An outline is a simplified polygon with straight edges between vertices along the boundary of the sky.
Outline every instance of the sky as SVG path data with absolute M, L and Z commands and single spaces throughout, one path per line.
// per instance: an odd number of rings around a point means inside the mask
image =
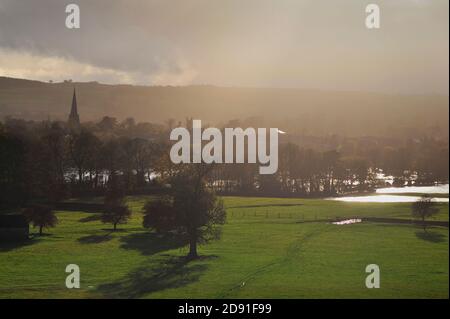
M 0 0 L 0 75 L 54 82 L 65 80 L 148 85 L 183 85 L 202 84 L 239 87 L 282 87 L 311 89 L 424 94 L 435 93 L 448 95 L 449 75 L 449 21 L 448 0 L 177 0 Z M 366 14 L 365 9 L 369 3 L 379 4 L 381 11 L 381 29 L 367 29 L 365 25 Z M 65 8 L 71 2 L 80 6 L 81 29 L 67 29 Z

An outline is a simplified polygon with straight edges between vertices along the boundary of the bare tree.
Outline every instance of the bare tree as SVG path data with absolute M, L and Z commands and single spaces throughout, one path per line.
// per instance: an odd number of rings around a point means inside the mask
M 425 219 L 437 214 L 439 211 L 439 209 L 435 207 L 435 202 L 433 202 L 431 197 L 428 195 L 424 195 L 418 200 L 412 204 L 412 213 L 413 217 L 421 220 L 422 222 L 423 228 L 425 232 L 426 230 L 426 223 Z
M 145 215 L 144 220 L 144 227 L 153 228 L 160 232 L 164 232 L 175 231 L 186 236 L 186 238 L 189 243 L 189 251 L 188 258 L 193 259 L 198 257 L 197 248 L 198 243 L 204 243 L 220 237 L 221 231 L 220 225 L 225 224 L 226 214 L 222 201 L 217 198 L 206 186 L 205 178 L 210 168 L 208 165 L 189 165 L 170 180 L 172 192 L 168 198 L 163 198 L 156 201 L 147 203 L 144 210 Z
M 105 204 L 104 211 L 101 217 L 102 223 L 109 223 L 113 224 L 113 229 L 116 230 L 117 228 L 117 224 L 125 224 L 131 216 L 131 212 L 125 202 L 125 198 L 123 193 L 114 182 L 111 188 L 107 193 L 105 197 Z

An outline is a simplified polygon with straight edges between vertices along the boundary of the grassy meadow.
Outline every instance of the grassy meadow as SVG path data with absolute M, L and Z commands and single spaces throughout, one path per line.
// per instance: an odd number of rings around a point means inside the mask
M 133 218 L 114 233 L 110 225 L 101 223 L 97 213 L 57 211 L 59 222 L 56 228 L 46 230 L 46 236 L 36 236 L 26 244 L 0 245 L 0 298 L 309 298 L 449 298 L 449 258 L 448 227 L 430 227 L 426 233 L 416 226 L 365 222 L 351 225 L 334 225 L 322 220 L 340 217 L 379 217 L 410 218 L 410 204 L 392 203 L 348 203 L 316 199 L 293 199 L 224 197 L 228 217 L 220 240 L 199 247 L 200 259 L 188 262 L 183 258 L 187 253 L 187 247 L 176 238 L 162 237 L 142 227 L 142 207 L 148 197 L 128 197 L 128 202 L 133 211 Z M 365 285 L 365 267 L 369 264 L 378 264 L 381 271 L 381 289 L 367 289 Z M 65 267 L 69 264 L 78 264 L 81 272 L 81 289 L 67 289 L 65 285 Z M 440 212 L 434 219 L 448 221 L 448 204 L 439 204 Z M 38 230 L 32 229 L 34 235 Z

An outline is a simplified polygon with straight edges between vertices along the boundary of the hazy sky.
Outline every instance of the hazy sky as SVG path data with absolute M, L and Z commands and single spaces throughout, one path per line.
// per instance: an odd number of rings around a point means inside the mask
M 226 86 L 291 87 L 345 90 L 361 90 L 408 93 L 448 93 L 449 60 L 449 31 L 448 0 L 224 0 L 38 0 L 0 0 L 0 75 L 33 79 L 60 81 L 64 79 L 152 85 L 167 85 L 210 84 Z M 65 5 L 76 2 L 81 8 L 81 29 L 71 31 L 65 27 Z M 371 31 L 365 27 L 365 8 L 370 2 L 381 6 L 381 29 Z

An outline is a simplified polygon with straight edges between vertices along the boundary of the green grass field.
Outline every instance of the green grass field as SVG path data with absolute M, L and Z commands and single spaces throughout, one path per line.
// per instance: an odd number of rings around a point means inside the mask
M 200 247 L 201 259 L 189 262 L 182 257 L 187 254 L 187 247 L 173 238 L 163 238 L 143 228 L 141 210 L 146 197 L 129 197 L 129 204 L 133 211 L 133 217 L 129 224 L 121 225 L 117 232 L 112 232 L 109 225 L 101 224 L 96 213 L 74 212 L 58 212 L 59 223 L 57 227 L 46 231 L 48 235 L 34 238 L 25 245 L 0 245 L 0 298 L 264 298 L 449 298 L 449 257 L 448 228 L 430 227 L 427 233 L 412 225 L 369 223 L 337 226 L 319 220 L 338 217 L 381 217 L 410 218 L 410 204 L 349 203 L 321 200 L 225 197 L 228 219 L 223 229 L 222 239 Z M 379 265 L 381 272 L 381 289 L 367 289 L 365 285 L 365 266 L 373 263 Z M 69 264 L 78 264 L 81 271 L 81 289 L 67 289 L 65 285 L 65 267 Z M 440 204 L 440 214 L 434 219 L 448 221 L 448 204 Z

